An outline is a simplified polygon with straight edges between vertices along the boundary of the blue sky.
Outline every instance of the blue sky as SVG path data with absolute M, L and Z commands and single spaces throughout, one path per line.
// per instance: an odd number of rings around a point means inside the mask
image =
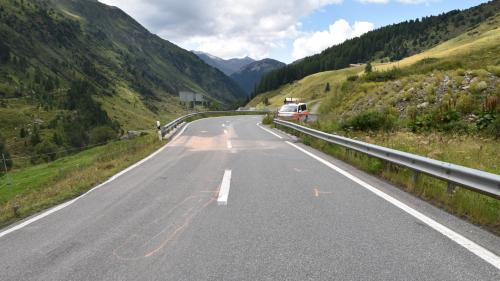
M 183 1 L 173 0 L 99 0 L 107 4 L 117 6 L 132 16 L 152 32 L 186 49 L 202 51 L 224 58 L 228 58 L 249 56 L 258 59 L 269 57 L 288 63 L 305 56 L 314 54 L 330 46 L 360 35 L 370 30 L 394 23 L 449 11 L 455 9 L 465 9 L 488 1 L 474 0 L 299 0 L 210 0 L 187 0 Z
M 343 18 L 350 22 L 358 20 L 368 21 L 373 23 L 378 27 L 411 19 L 421 18 L 422 16 L 435 15 L 456 9 L 464 9 L 478 5 L 488 1 L 474 0 L 452 0 L 430 1 L 426 3 L 410 5 L 392 1 L 386 4 L 362 3 L 350 0 L 346 1 L 339 5 L 330 5 L 319 9 L 301 19 L 304 25 L 304 31 L 314 31 L 324 29 L 335 20 Z

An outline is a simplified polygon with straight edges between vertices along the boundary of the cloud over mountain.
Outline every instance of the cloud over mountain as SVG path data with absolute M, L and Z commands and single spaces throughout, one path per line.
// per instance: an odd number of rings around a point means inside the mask
M 296 0 L 280 1 L 258 0 L 215 0 L 211 1 L 193 0 L 188 1 L 168 0 L 99 0 L 104 3 L 118 6 L 146 26 L 153 32 L 188 49 L 201 50 L 225 58 L 249 56 L 259 59 L 268 56 L 271 50 L 284 47 L 286 40 L 295 39 L 299 34 L 299 20 L 313 11 L 331 4 L 341 4 L 343 0 Z
M 367 22 L 356 22 L 351 26 L 345 19 L 341 19 L 330 25 L 328 30 L 306 33 L 302 35 L 293 42 L 293 51 L 292 55 L 294 59 L 300 59 L 304 57 L 318 53 L 327 48 L 333 45 L 336 45 L 341 43 L 348 39 L 354 38 L 374 29 L 374 24 Z

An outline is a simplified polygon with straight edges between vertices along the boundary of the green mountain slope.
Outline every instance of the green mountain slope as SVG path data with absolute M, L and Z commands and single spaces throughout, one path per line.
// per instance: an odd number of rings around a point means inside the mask
M 249 96 L 264 75 L 275 69 L 285 66 L 285 64 L 279 61 L 272 59 L 264 59 L 257 61 L 253 62 L 245 66 L 241 69 L 230 76 L 247 94 Z
M 329 48 L 319 54 L 305 58 L 297 62 L 271 72 L 263 78 L 256 90 L 257 94 L 277 89 L 281 86 L 312 74 L 324 71 L 340 69 L 347 67 L 351 64 L 376 60 L 398 60 L 430 48 L 476 27 L 480 22 L 497 14 L 500 10 L 500 1 L 493 1 L 462 11 L 455 10 L 444 14 L 404 22 L 380 28 L 365 34 L 360 37 L 349 40 L 341 44 Z
M 189 90 L 201 93 L 215 105 L 230 108 L 245 98 L 245 94 L 234 81 L 202 61 L 195 55 L 149 32 L 121 10 L 90 0 L 43 0 L 37 1 L 15 0 L 0 0 L 0 128 L 8 149 L 16 156 L 31 155 L 46 148 L 55 148 L 81 147 L 95 142 L 92 135 L 116 136 L 120 130 L 149 128 L 155 119 L 165 120 L 182 113 L 177 97 L 178 91 Z M 98 127 L 101 131 L 93 132 Z

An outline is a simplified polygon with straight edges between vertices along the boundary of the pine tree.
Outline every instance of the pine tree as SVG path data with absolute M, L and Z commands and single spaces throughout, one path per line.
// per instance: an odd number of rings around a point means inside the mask
M 41 142 L 41 138 L 39 132 L 39 130 L 37 126 L 34 126 L 34 129 L 30 139 L 30 142 L 32 146 L 35 146 Z
M 27 136 L 27 132 L 25 128 L 24 127 L 20 129 L 20 138 L 25 138 Z
M 371 64 L 372 63 L 368 62 L 365 67 L 365 73 L 371 73 L 373 69 Z
M 269 106 L 270 104 L 268 98 L 269 97 L 264 97 L 264 100 L 263 101 L 265 106 Z

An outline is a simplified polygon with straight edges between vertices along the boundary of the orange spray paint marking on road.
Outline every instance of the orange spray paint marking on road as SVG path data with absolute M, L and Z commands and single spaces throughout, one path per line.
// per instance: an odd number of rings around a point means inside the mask
M 333 192 L 323 192 L 316 188 L 314 188 L 314 193 L 315 197 L 319 197 L 321 193 L 322 194 L 330 194 Z

